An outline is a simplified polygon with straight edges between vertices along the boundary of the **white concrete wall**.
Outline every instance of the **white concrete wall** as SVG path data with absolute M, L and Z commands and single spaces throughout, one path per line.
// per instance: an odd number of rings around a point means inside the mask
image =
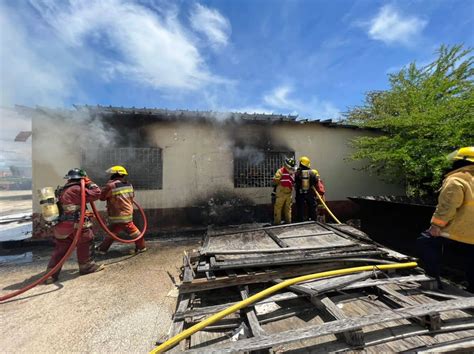
M 170 123 L 159 122 L 149 125 L 146 130 L 151 137 L 151 143 L 163 149 L 163 190 L 137 191 L 137 198 L 144 208 L 182 208 L 196 205 L 218 191 L 229 191 L 249 198 L 258 204 L 270 203 L 271 188 L 234 188 L 233 175 L 233 154 L 235 130 L 243 129 L 242 135 L 252 136 L 257 128 L 252 124 L 229 129 L 222 125 L 212 125 L 195 122 L 191 123 L 176 122 Z M 311 158 L 313 168 L 318 169 L 326 185 L 328 200 L 342 200 L 349 196 L 357 195 L 402 194 L 404 189 L 399 186 L 388 185 L 364 172 L 353 170 L 361 164 L 345 161 L 351 151 L 349 140 L 361 134 L 373 134 L 364 131 L 342 128 L 331 128 L 316 124 L 278 124 L 265 127 L 276 144 L 283 145 L 295 151 L 297 157 L 305 155 Z M 46 186 L 54 186 L 65 183 L 62 177 L 71 167 L 80 166 L 80 148 L 73 146 L 61 146 L 64 142 L 58 140 L 57 149 L 52 149 L 50 144 L 43 144 L 49 133 L 34 121 L 33 126 L 33 190 Z M 129 171 L 133 183 L 133 175 L 141 171 Z M 34 204 L 35 211 L 39 210 L 36 198 Z M 258 139 L 257 133 L 254 139 Z

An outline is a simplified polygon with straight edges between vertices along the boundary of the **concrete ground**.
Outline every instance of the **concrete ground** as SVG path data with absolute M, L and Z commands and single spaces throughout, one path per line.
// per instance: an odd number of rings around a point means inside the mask
M 198 247 L 199 239 L 194 238 L 186 241 L 148 241 L 149 252 L 133 256 L 127 254 L 133 246 L 114 243 L 109 254 L 97 262 L 107 265 L 104 271 L 84 276 L 78 276 L 76 258 L 69 260 L 63 268 L 59 282 L 51 285 L 41 285 L 7 302 L 0 304 L 0 321 L 1 325 L 0 346 L 2 353 L 34 352 L 49 353 L 93 352 L 104 353 L 145 353 L 152 349 L 156 340 L 167 334 L 175 307 L 177 292 L 172 281 L 179 282 L 179 268 L 182 264 L 183 251 Z M 31 282 L 31 275 L 44 271 L 52 249 L 43 248 L 33 252 L 32 262 L 16 264 L 0 264 L 0 296 Z

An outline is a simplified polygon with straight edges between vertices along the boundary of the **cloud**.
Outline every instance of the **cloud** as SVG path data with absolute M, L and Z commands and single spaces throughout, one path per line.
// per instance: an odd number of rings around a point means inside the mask
M 290 97 L 294 90 L 290 85 L 282 85 L 277 87 L 263 97 L 264 103 L 271 109 L 293 114 L 301 117 L 318 119 L 327 118 L 338 118 L 340 115 L 340 111 L 330 102 L 321 100 L 314 96 L 308 101 L 301 100 L 293 97 Z
M 107 78 L 123 77 L 156 89 L 197 89 L 208 83 L 224 82 L 209 72 L 201 55 L 192 38 L 179 21 L 175 11 L 171 11 L 159 13 L 141 5 L 123 0 L 81 1 L 60 2 L 52 5 L 48 2 L 39 0 L 32 2 L 44 20 L 54 29 L 56 35 L 70 47 L 95 52 L 99 63 Z M 99 46 L 108 55 L 100 54 Z
M 370 38 L 381 41 L 388 44 L 400 43 L 405 45 L 409 45 L 416 39 L 427 24 L 427 21 L 414 16 L 404 16 L 392 5 L 385 5 L 380 10 L 376 16 L 369 22 L 368 30 L 368 34 Z
M 19 104 L 62 105 L 69 100 L 88 100 L 86 91 L 81 91 L 82 78 L 93 75 L 104 83 L 115 80 L 133 82 L 145 88 L 150 88 L 169 95 L 229 84 L 230 80 L 214 75 L 208 67 L 191 28 L 184 25 L 178 20 L 178 8 L 165 2 L 155 3 L 153 8 L 126 0 L 71 0 L 67 1 L 31 0 L 27 3 L 0 3 L 0 24 L 2 31 L 0 38 L 0 75 L 0 104 L 5 105 Z M 210 14 L 219 13 L 207 8 L 203 8 Z M 211 44 L 218 43 L 220 39 L 214 39 Z
M 196 4 L 192 10 L 190 18 L 191 27 L 197 32 L 202 33 L 209 41 L 212 47 L 216 49 L 227 45 L 231 31 L 231 26 L 229 21 L 218 11 L 199 4 Z
M 67 93 L 72 91 L 75 87 L 71 74 L 76 66 L 73 59 L 59 46 L 54 42 L 49 41 L 40 36 L 35 37 L 33 41 L 26 28 L 21 25 L 21 20 L 15 13 L 5 6 L 0 6 L 0 26 L 2 30 L 0 37 L 0 105 L 9 106 L 16 103 L 28 104 L 32 99 L 36 104 L 47 105 L 59 104 L 67 97 Z

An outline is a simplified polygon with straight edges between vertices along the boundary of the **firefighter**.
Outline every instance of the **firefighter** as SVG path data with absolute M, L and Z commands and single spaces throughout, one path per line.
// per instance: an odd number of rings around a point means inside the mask
M 107 202 L 108 219 L 110 226 L 110 231 L 116 234 L 123 232 L 127 233 L 130 238 L 135 238 L 141 233 L 133 222 L 133 203 L 134 193 L 133 186 L 125 179 L 128 174 L 127 170 L 122 166 L 116 165 L 105 171 L 111 175 L 109 180 L 103 189 L 99 199 Z M 110 236 L 106 236 L 103 242 L 98 246 L 96 250 L 99 254 L 104 255 L 108 251 L 114 240 Z M 135 242 L 135 250 L 131 253 L 137 253 L 146 252 L 144 236 Z
M 305 221 L 309 218 L 315 222 L 317 219 L 317 197 L 313 188 L 317 189 L 320 195 L 324 195 L 324 188 L 318 172 L 316 169 L 311 169 L 311 163 L 309 157 L 304 156 L 299 159 L 299 165 L 295 175 L 296 204 L 297 212 L 297 221 L 301 222 Z M 305 206 L 307 209 L 307 218 L 305 214 Z
M 60 213 L 59 222 L 54 226 L 53 231 L 55 239 L 55 247 L 48 265 L 48 270 L 54 268 L 64 256 L 72 243 L 76 233 L 77 224 L 80 217 L 81 193 L 80 180 L 85 179 L 85 186 L 86 202 L 91 202 L 99 199 L 101 191 L 99 187 L 88 178 L 86 172 L 78 168 L 74 168 L 69 171 L 64 178 L 68 180 L 63 187 L 59 187 L 56 191 Z M 76 250 L 79 267 L 79 273 L 83 275 L 96 272 L 102 270 L 105 266 L 96 264 L 91 258 L 90 251 L 94 236 L 91 228 L 92 224 L 88 216 L 86 216 L 81 235 L 78 241 Z M 45 281 L 51 283 L 57 281 L 59 277 L 60 269 Z
M 295 162 L 294 158 L 285 158 L 284 166 L 277 170 L 273 178 L 273 182 L 275 189 L 274 216 L 274 224 L 278 226 L 281 222 L 282 211 L 286 223 L 291 223 L 292 194 L 294 182 L 294 174 Z
M 448 156 L 452 163 L 452 167 L 446 175 L 439 192 L 438 203 L 435 211 L 432 217 L 430 226 L 417 241 L 420 254 L 428 274 L 435 277 L 440 285 L 441 260 L 444 246 L 450 243 L 461 252 L 468 283 L 468 291 L 474 292 L 474 146 L 461 148 Z

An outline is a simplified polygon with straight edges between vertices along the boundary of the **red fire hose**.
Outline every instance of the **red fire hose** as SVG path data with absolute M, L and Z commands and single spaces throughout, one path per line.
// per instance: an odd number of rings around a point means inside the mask
M 32 283 L 18 290 L 0 297 L 0 302 L 5 301 L 25 292 L 42 283 L 47 279 L 58 271 L 69 257 L 75 248 L 82 232 L 83 225 L 85 220 L 86 203 L 85 184 L 84 179 L 80 179 L 81 193 L 81 211 L 80 215 L 79 224 L 75 235 L 73 241 L 70 246 L 68 250 L 59 263 L 39 279 Z
M 129 239 L 123 239 L 118 236 L 111 231 L 109 229 L 103 220 L 95 206 L 94 202 L 90 203 L 95 216 L 98 222 L 101 227 L 109 236 L 118 241 L 124 243 L 131 243 L 135 242 L 144 236 L 145 233 L 147 229 L 147 219 L 144 211 L 142 207 L 135 201 L 133 201 L 133 202 L 138 209 L 142 217 L 143 221 L 143 229 L 139 235 L 136 238 L 128 240 Z

